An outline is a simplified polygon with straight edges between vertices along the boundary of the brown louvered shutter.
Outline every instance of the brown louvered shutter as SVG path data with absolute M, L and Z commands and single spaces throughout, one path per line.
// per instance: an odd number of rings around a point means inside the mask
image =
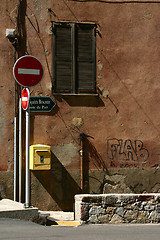
M 53 70 L 52 68 L 53 76 L 53 93 L 66 93 L 70 94 L 87 93 L 95 93 L 96 91 L 96 56 L 96 39 L 95 33 L 96 25 L 92 24 L 80 23 L 53 23 Z
M 76 65 L 77 73 L 76 71 L 77 84 L 77 88 L 79 93 L 87 93 L 92 92 L 90 93 L 95 93 L 95 82 L 96 78 L 95 57 L 95 25 L 87 24 L 77 24 L 76 27 L 76 38 L 77 48 Z
M 54 70 L 53 68 L 54 74 L 54 85 L 55 83 L 54 90 L 55 92 L 66 93 L 71 93 L 72 91 L 72 53 L 71 34 L 71 28 L 69 24 L 56 24 L 54 27 L 55 40 L 54 45 L 54 49 L 55 53 L 54 55 L 55 59 L 53 59 L 54 65 Z

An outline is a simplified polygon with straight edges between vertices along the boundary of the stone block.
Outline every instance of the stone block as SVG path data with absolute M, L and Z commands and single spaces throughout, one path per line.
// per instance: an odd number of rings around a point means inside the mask
M 129 222 L 133 221 L 133 220 L 137 219 L 138 213 L 138 211 L 135 211 L 130 210 L 126 211 L 126 212 L 124 216 L 125 219 Z
M 103 214 L 104 214 L 104 209 L 102 207 L 98 206 L 94 206 L 90 208 L 89 212 L 89 216 L 94 215 L 100 216 L 98 215 Z
M 152 222 L 153 223 L 159 223 L 160 221 L 160 212 L 159 214 L 156 210 L 152 212 L 151 213 L 149 217 L 149 218 Z
M 136 202 L 130 205 L 131 204 L 127 205 L 131 207 L 130 208 L 132 210 L 143 210 L 142 202 L 141 201 L 137 201 L 139 202 Z M 127 208 L 129 209 L 129 207 Z
M 157 205 L 156 210 L 159 214 L 160 212 L 160 205 Z
M 82 202 L 95 203 L 99 203 L 99 205 L 102 201 L 102 197 L 100 196 L 94 196 L 94 198 L 91 194 L 91 196 L 84 196 L 82 200 Z
M 155 206 L 153 205 L 146 205 L 145 207 L 144 205 L 144 210 L 147 211 L 151 211 L 155 210 Z
M 93 215 L 89 217 L 88 221 L 89 223 L 93 223 L 94 224 L 99 223 L 98 217 L 95 215 Z
M 119 195 L 118 198 L 118 202 L 123 202 L 124 206 L 126 204 L 131 204 L 136 201 L 137 196 L 135 195 L 127 194 L 125 195 L 121 194 L 123 195 Z
M 100 223 L 104 224 L 109 223 L 110 218 L 108 214 L 104 215 L 98 216 L 98 221 L 99 219 Z
M 125 212 L 123 207 L 118 207 L 116 210 L 116 214 L 117 214 L 122 217 L 123 217 Z
M 159 203 L 160 203 L 160 196 L 156 196 L 155 200 Z
M 115 213 L 116 207 L 107 207 L 106 211 L 106 215 L 107 214 L 113 215 Z
M 117 201 L 117 197 L 112 195 L 108 196 L 107 196 L 103 198 L 103 204 L 105 204 L 107 206 L 114 206 L 115 205 Z
M 149 221 L 149 213 L 146 211 L 140 211 L 138 214 L 137 221 L 135 222 L 140 223 L 148 223 Z
M 113 223 L 111 224 L 116 223 L 123 223 L 123 218 L 120 216 L 116 214 L 115 213 L 111 219 L 110 223 Z

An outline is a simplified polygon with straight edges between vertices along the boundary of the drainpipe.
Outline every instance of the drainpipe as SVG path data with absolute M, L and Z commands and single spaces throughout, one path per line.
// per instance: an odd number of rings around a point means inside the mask
M 86 176 L 85 175 L 85 171 L 86 165 L 84 161 L 86 160 L 87 162 L 87 159 L 85 159 L 85 155 L 84 151 L 85 151 L 84 147 L 85 145 L 85 141 L 87 138 L 91 138 L 94 139 L 93 137 L 85 134 L 86 133 L 82 133 L 79 135 L 80 143 L 80 185 L 82 193 L 86 192 L 85 191 L 85 181 L 84 181 Z M 86 150 L 87 152 L 87 149 Z
M 80 142 L 80 185 L 82 193 L 84 192 L 85 188 L 85 183 L 84 185 L 85 181 L 84 183 L 85 176 L 84 175 L 85 171 L 84 160 L 85 162 L 84 156 L 85 158 L 84 154 L 85 156 L 84 151 L 85 151 L 84 147 L 85 139 L 89 137 L 91 137 L 92 139 L 92 137 L 87 135 L 83 133 L 82 132 L 79 136 Z
M 82 132 L 79 137 L 80 139 L 80 185 L 82 193 L 83 193 L 84 189 L 84 135 Z
M 15 110 L 14 127 L 14 201 L 17 201 L 18 196 L 18 158 L 18 142 L 19 138 L 18 129 L 18 117 L 19 99 L 19 93 L 21 88 L 18 85 L 16 81 L 15 82 L 15 102 L 14 100 L 15 106 Z M 16 62 L 17 54 L 18 52 L 18 58 L 19 56 L 18 50 L 19 46 L 19 42 L 17 34 L 16 34 L 15 39 L 12 39 L 12 44 L 15 49 L 14 56 L 14 63 Z M 18 16 L 19 19 L 20 15 L 19 12 L 17 17 L 16 15 L 15 20 L 15 27 L 16 33 L 18 32 L 17 19 Z M 19 7 L 19 0 L 17 0 L 16 8 L 18 9 Z

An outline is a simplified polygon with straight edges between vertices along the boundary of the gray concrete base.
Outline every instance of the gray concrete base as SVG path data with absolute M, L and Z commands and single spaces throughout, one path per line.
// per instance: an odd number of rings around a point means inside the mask
M 30 207 L 31 208 L 26 208 L 25 209 L 24 204 L 7 199 L 4 199 L 0 200 L 0 218 L 8 218 L 21 219 L 28 220 L 33 218 L 37 216 L 38 216 L 38 208 Z

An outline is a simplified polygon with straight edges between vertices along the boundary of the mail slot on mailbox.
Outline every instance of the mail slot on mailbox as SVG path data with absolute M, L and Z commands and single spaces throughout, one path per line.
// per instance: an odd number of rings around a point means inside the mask
M 51 153 L 50 146 L 46 145 L 36 144 L 38 145 L 31 145 L 30 148 L 30 162 L 29 167 L 30 165 L 30 170 L 50 170 L 51 168 Z

